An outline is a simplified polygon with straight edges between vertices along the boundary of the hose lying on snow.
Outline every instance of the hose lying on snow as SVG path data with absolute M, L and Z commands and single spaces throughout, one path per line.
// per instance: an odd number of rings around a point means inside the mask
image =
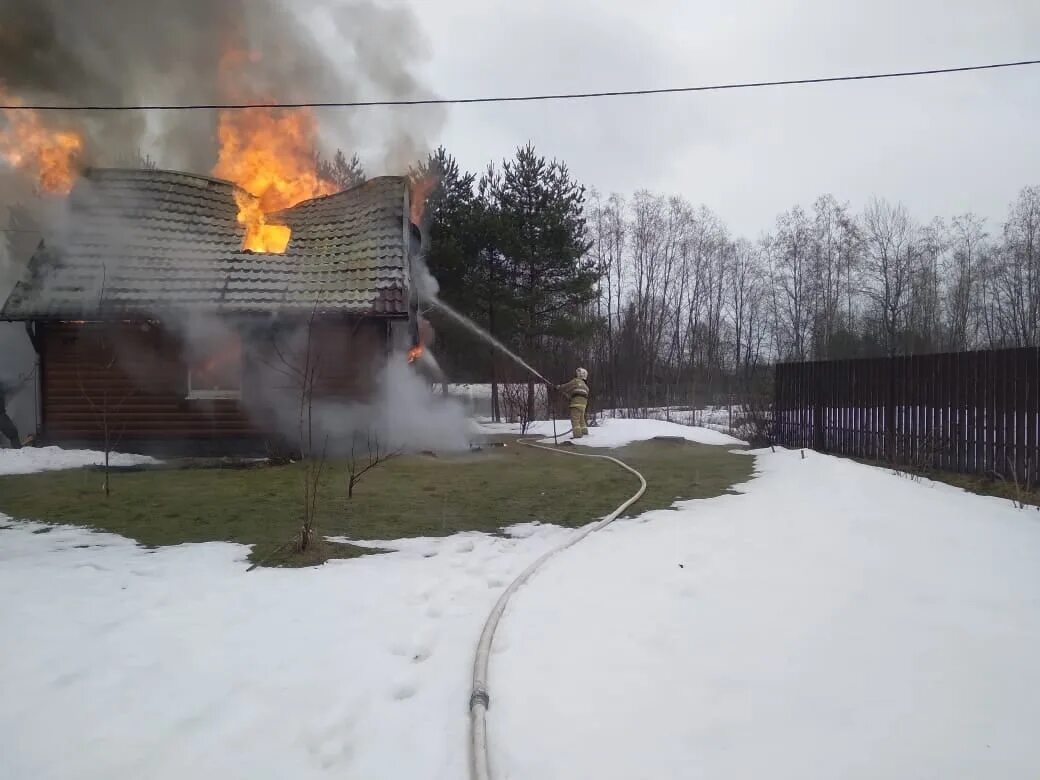
M 527 446 L 559 454 L 607 460 L 635 475 L 640 483 L 639 489 L 628 499 L 602 520 L 576 533 L 563 543 L 540 556 L 514 579 L 501 595 L 488 616 L 477 645 L 473 675 L 473 684 L 470 702 L 470 780 L 490 780 L 491 776 L 488 753 L 486 722 L 486 714 L 490 704 L 487 678 L 490 652 L 496 629 L 511 596 L 552 556 L 576 544 L 590 534 L 609 525 L 644 494 L 647 484 L 642 474 L 619 459 L 610 456 L 561 450 L 529 442 L 520 442 Z

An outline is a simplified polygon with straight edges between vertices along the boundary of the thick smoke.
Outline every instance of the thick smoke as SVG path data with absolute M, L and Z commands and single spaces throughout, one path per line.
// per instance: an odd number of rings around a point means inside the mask
M 7 412 L 23 435 L 34 428 L 36 417 L 36 398 L 34 377 L 35 355 L 22 323 L 0 322 L 0 386 L 7 395 Z M 5 300 L 24 271 L 27 262 L 42 236 L 30 208 L 0 208 L 0 303 Z M 23 197 L 25 202 L 31 202 L 33 195 L 25 183 L 8 174 L 0 173 L 0 186 Z
M 338 372 L 342 360 L 351 361 L 360 345 L 340 330 L 335 345 L 322 337 L 322 326 L 298 321 L 288 326 L 275 320 L 231 324 L 223 318 L 196 313 L 189 316 L 166 315 L 162 325 L 176 334 L 184 345 L 185 358 L 196 359 L 211 354 L 216 345 L 240 339 L 250 372 L 241 401 L 244 410 L 262 429 L 279 434 L 285 442 L 316 455 L 323 453 L 331 457 L 365 456 L 369 445 L 387 451 L 455 451 L 469 448 L 469 424 L 464 407 L 455 400 L 432 394 L 427 370 L 409 365 L 399 350 L 382 360 L 377 357 L 367 394 L 362 380 L 359 400 L 347 402 L 325 396 L 321 386 Z M 127 355 L 124 364 L 144 364 L 140 355 Z M 437 367 L 431 356 L 431 368 Z
M 429 53 L 412 11 L 403 7 L 385 8 L 370 0 L 348 0 L 328 8 L 304 9 L 289 0 L 105 0 L 0 0 L 0 83 L 22 99 L 57 104 L 139 104 L 263 101 L 347 101 L 361 97 L 405 98 L 429 95 L 413 72 Z M 88 162 L 99 165 L 116 165 L 142 150 L 162 166 L 207 173 L 215 160 L 216 113 L 201 111 L 145 115 L 135 112 L 47 116 L 48 122 L 75 122 L 88 138 Z M 426 142 L 443 122 L 443 112 L 437 109 L 419 112 L 375 113 L 326 112 L 321 117 L 326 143 L 346 150 L 369 149 L 383 157 L 370 162 L 370 171 L 399 173 L 426 151 Z M 317 41 L 311 29 L 337 32 L 330 39 Z
M 306 8 L 289 0 L 105 0 L 0 0 L 0 87 L 24 102 L 48 104 L 165 104 L 169 103 L 350 101 L 354 99 L 426 97 L 430 94 L 414 73 L 430 52 L 412 12 L 403 6 L 385 7 L 371 0 L 347 0 L 330 7 Z M 160 167 L 209 174 L 217 155 L 217 111 L 167 112 L 44 113 L 41 118 L 51 127 L 76 127 L 87 140 L 84 165 L 133 165 L 145 154 Z M 347 430 L 372 429 L 391 446 L 427 449 L 464 446 L 465 423 L 458 407 L 431 407 L 426 385 L 394 355 L 378 378 L 377 401 L 370 405 L 319 404 L 320 424 L 343 439 Z M 424 156 L 445 118 L 442 109 L 435 107 L 404 111 L 323 111 L 318 114 L 325 153 L 335 148 L 362 153 L 370 175 L 402 173 Z M 0 376 L 21 377 L 34 369 L 33 353 L 20 323 L 0 326 Z M 187 357 L 211 344 L 212 335 L 226 326 L 217 318 L 177 317 L 165 312 L 155 316 L 181 336 Z M 0 241 L 0 305 L 8 294 L 39 238 L 27 248 Z M 274 394 L 256 414 L 274 414 L 276 427 L 289 438 L 298 428 L 295 402 L 290 393 Z M 0 170 L 0 207 L 38 204 L 15 173 Z M 60 244 L 53 219 L 42 218 L 51 244 Z M 31 428 L 31 418 L 23 414 L 20 424 Z M 146 387 L 148 376 L 133 377 Z M 127 355 L 126 366 L 139 362 Z
M 378 445 L 382 451 L 424 451 L 445 452 L 465 450 L 469 447 L 468 421 L 464 407 L 453 399 L 431 395 L 430 389 L 409 365 L 398 358 L 386 362 L 378 372 L 373 400 L 365 402 L 345 403 L 316 400 L 312 410 L 315 435 L 312 446 L 315 452 L 324 450 L 331 457 L 349 456 L 352 447 L 359 456 L 364 457 L 368 447 Z M 290 441 L 296 440 L 297 419 L 286 413 L 294 408 L 283 401 L 279 404 L 278 431 Z

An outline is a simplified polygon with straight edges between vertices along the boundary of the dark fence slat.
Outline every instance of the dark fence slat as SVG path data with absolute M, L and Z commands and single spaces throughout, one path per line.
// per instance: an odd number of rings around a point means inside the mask
M 843 399 L 845 410 L 844 417 L 846 430 L 844 435 L 845 449 L 859 457 L 864 457 L 859 443 L 860 431 L 858 410 L 862 403 L 861 396 L 863 389 L 855 372 L 855 368 L 851 361 L 843 360 L 838 366 L 841 380 L 845 387 L 845 391 Z
M 910 440 L 913 456 L 911 463 L 916 466 L 926 465 L 927 437 L 925 412 L 928 394 L 928 388 L 926 366 L 926 361 L 917 355 L 910 357 L 915 366 L 911 377 L 909 391 L 911 395 L 912 423 L 912 428 Z
M 985 445 L 986 429 L 986 395 L 984 389 L 986 378 L 986 364 L 985 353 L 979 352 L 976 357 L 974 376 L 974 407 L 975 473 L 983 473 L 986 468 L 986 449 Z
M 828 399 L 827 422 L 830 427 L 829 446 L 832 452 L 846 454 L 845 440 L 845 415 L 844 410 L 849 389 L 843 380 L 842 373 L 842 366 L 840 362 L 830 362 L 829 366 L 830 376 L 830 395 Z
M 944 355 L 942 361 L 943 369 L 940 380 L 940 387 L 943 406 L 943 456 L 942 469 L 952 471 L 956 469 L 956 441 L 953 434 L 955 383 L 956 374 L 953 355 Z
M 947 376 L 947 361 L 945 355 L 937 355 L 934 374 L 935 401 L 937 408 L 935 416 L 937 428 L 937 442 L 935 452 L 935 465 L 937 469 L 949 470 L 948 455 L 951 443 L 948 434 L 949 409 L 948 394 L 945 384 Z
M 971 353 L 971 376 L 970 407 L 969 412 L 970 420 L 971 473 L 981 473 L 984 469 L 984 456 L 982 415 L 984 414 L 984 406 L 983 395 L 980 388 L 983 380 L 983 353 Z
M 938 469 L 949 470 L 950 466 L 949 454 L 951 447 L 951 443 L 949 435 L 949 422 L 950 410 L 947 366 L 948 360 L 946 355 L 937 355 L 934 374 L 935 400 L 937 407 L 936 417 L 937 433 L 937 441 L 935 455 L 935 464 Z
M 799 435 L 800 439 L 798 445 L 801 449 L 807 446 L 806 438 L 809 428 L 809 421 L 806 414 L 807 402 L 807 391 L 809 380 L 810 365 L 806 364 L 802 368 L 798 376 L 798 407 Z
M 855 364 L 850 360 L 844 360 L 839 364 L 840 372 L 845 385 L 844 404 L 845 408 L 844 415 L 845 430 L 843 434 L 843 445 L 846 453 L 853 452 L 862 458 L 863 454 L 862 440 L 863 426 L 861 418 L 862 398 L 863 388 L 861 379 L 857 374 Z
M 885 460 L 887 453 L 885 442 L 886 431 L 887 389 L 885 385 L 885 378 L 881 371 L 877 360 L 870 360 L 870 367 L 872 394 L 874 406 L 874 428 L 877 434 L 875 443 L 876 453 L 876 458 L 879 462 Z
M 1004 421 L 1005 392 L 1007 383 L 1006 360 L 1006 353 L 1000 353 L 993 356 L 995 378 L 993 399 L 994 439 L 993 474 L 1000 474 L 1006 466 L 1006 433 Z
M 1032 485 L 1040 484 L 1040 348 L 1025 348 L 931 355 L 917 355 L 886 358 L 788 363 L 777 366 L 774 384 L 774 431 L 777 443 L 787 447 L 813 448 L 841 455 L 970 473 L 986 473 Z
M 983 414 L 982 424 L 983 454 L 982 471 L 987 474 L 992 472 L 995 461 L 995 450 L 994 446 L 995 434 L 994 418 L 995 374 L 995 362 L 992 358 L 992 353 L 987 352 L 982 354 L 982 377 L 980 388 L 982 398 Z
M 900 462 L 905 464 L 911 462 L 913 457 L 913 450 L 911 437 L 914 429 L 913 418 L 912 390 L 914 383 L 914 373 L 916 366 L 911 355 L 900 359 L 905 367 L 900 371 L 901 389 L 899 404 L 902 411 L 903 423 L 901 431 L 902 441 L 902 453 Z
M 966 443 L 967 435 L 967 425 L 966 402 L 969 372 L 967 368 L 967 360 L 965 363 L 959 366 L 963 371 L 959 372 L 955 370 L 954 385 L 955 433 L 957 440 L 956 471 L 968 471 L 967 447 Z
M 1027 483 L 1029 478 L 1027 465 L 1028 455 L 1026 436 L 1026 431 L 1028 416 L 1028 388 L 1029 358 L 1031 350 L 1027 349 L 1017 350 L 1016 358 L 1015 379 L 1015 432 L 1014 473 L 1019 483 Z
M 1027 400 L 1025 417 L 1026 431 L 1027 474 L 1027 481 L 1032 488 L 1040 484 L 1040 431 L 1040 348 L 1032 349 L 1026 360 L 1026 396 Z
M 952 382 L 954 373 L 951 368 L 951 355 L 941 355 L 938 379 L 938 400 L 940 404 L 941 438 L 939 467 L 944 470 L 952 470 L 954 467 L 956 447 L 951 434 L 952 428 L 952 405 L 953 391 Z
M 878 390 L 878 383 L 874 361 L 865 362 L 858 367 L 865 379 L 866 389 L 864 402 L 865 406 L 863 418 L 865 434 L 864 439 L 869 457 L 876 459 L 880 457 L 879 437 L 881 429 L 881 416 L 878 409 L 881 403 Z
M 1030 401 L 1030 411 L 1027 423 L 1027 434 L 1032 442 L 1031 455 L 1033 470 L 1033 475 L 1031 481 L 1032 487 L 1040 486 L 1040 348 L 1036 348 L 1030 364 L 1029 395 Z
M 884 459 L 886 454 L 884 440 L 886 399 L 883 376 L 880 365 L 880 361 L 872 360 L 871 364 L 873 392 L 875 429 L 878 433 L 875 441 L 876 457 L 879 461 Z
M 1002 394 L 1004 382 L 1004 363 L 1002 354 L 990 353 L 991 372 L 992 376 L 991 394 L 989 406 L 992 411 L 991 429 L 993 433 L 991 442 L 992 456 L 990 473 L 994 475 L 999 473 L 1004 460 L 1002 451 L 1004 443 L 1002 419 Z
M 972 353 L 967 353 L 964 363 L 961 367 L 962 375 L 958 383 L 958 416 L 960 423 L 959 437 L 961 450 L 958 470 L 970 473 L 973 469 L 973 461 L 970 448 L 969 404 L 973 385 L 973 373 Z

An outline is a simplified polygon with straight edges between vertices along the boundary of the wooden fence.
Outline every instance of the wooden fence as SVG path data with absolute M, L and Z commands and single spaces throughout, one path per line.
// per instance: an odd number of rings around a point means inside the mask
M 1040 444 L 1038 440 L 1040 401 L 1040 348 L 1026 348 L 923 355 L 890 358 L 778 364 L 775 379 L 775 436 L 778 444 L 914 467 L 996 475 L 1030 486 L 1040 485 Z

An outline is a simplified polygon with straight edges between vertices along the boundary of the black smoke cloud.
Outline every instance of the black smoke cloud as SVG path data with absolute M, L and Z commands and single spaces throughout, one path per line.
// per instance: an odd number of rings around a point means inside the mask
M 316 9 L 309 3 L 261 0 L 0 0 L 0 83 L 22 100 L 61 105 L 119 104 L 123 105 L 239 102 L 251 100 L 300 101 L 348 101 L 361 96 L 405 98 L 430 95 L 415 74 L 429 50 L 412 12 L 402 6 L 385 7 L 371 0 L 352 0 Z M 88 138 L 88 163 L 101 165 L 120 164 L 142 149 L 163 166 L 207 173 L 215 160 L 216 111 L 145 114 L 141 112 L 47 115 L 47 121 L 76 125 Z M 351 151 L 360 148 L 377 150 L 381 158 L 370 162 L 394 174 L 426 151 L 426 142 L 444 119 L 437 109 L 395 114 L 324 113 L 321 117 L 326 144 Z M 335 31 L 335 46 L 319 46 L 306 23 L 315 17 L 323 29 Z M 231 52 L 252 53 L 229 72 L 220 67 Z M 377 126 L 380 139 L 369 137 Z

